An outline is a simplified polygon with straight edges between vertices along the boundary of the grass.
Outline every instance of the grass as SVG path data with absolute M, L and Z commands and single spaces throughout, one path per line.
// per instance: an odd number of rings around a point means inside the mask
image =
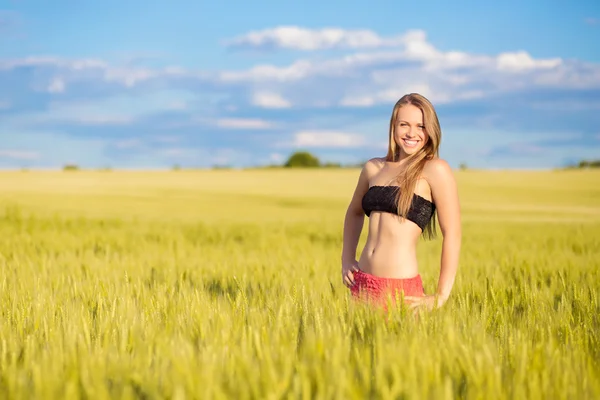
M 450 300 L 442 309 L 413 321 L 400 310 L 387 317 L 351 302 L 340 280 L 340 256 L 344 213 L 358 176 L 357 170 L 276 170 L 234 171 L 96 172 L 0 172 L 0 357 L 0 396 L 4 398 L 108 398 L 181 399 L 202 398 L 277 399 L 284 398 L 479 399 L 530 398 L 583 399 L 600 398 L 600 204 L 599 171 L 492 172 L 456 171 L 463 211 L 464 237 L 459 274 Z M 426 291 L 433 291 L 438 280 L 440 239 L 419 244 L 419 260 Z

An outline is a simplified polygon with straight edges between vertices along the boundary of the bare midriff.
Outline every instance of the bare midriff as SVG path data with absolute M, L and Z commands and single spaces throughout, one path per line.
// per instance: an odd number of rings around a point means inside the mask
M 419 275 L 416 250 L 418 240 L 421 234 L 421 230 L 413 221 L 403 220 L 398 216 L 390 213 L 373 211 L 369 217 L 368 234 L 367 240 L 358 262 L 359 269 L 366 273 L 379 277 L 399 279 L 412 278 Z

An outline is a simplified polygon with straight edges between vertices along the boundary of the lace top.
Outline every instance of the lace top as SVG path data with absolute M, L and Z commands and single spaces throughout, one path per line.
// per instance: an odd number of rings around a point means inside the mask
M 398 215 L 398 209 L 396 201 L 396 196 L 400 186 L 373 186 L 368 189 L 362 200 L 362 207 L 367 217 L 369 217 L 372 211 L 379 211 L 391 213 Z M 417 224 L 423 230 L 432 217 L 435 211 L 435 204 L 428 200 L 414 193 L 411 205 L 409 209 L 408 214 L 405 218 Z

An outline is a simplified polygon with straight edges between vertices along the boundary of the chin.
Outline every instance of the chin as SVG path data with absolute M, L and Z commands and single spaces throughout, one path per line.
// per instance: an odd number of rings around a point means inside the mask
M 402 151 L 402 152 L 406 154 L 407 155 L 412 155 L 420 151 L 423 147 L 424 146 L 412 147 L 408 147 L 402 146 L 400 147 Z

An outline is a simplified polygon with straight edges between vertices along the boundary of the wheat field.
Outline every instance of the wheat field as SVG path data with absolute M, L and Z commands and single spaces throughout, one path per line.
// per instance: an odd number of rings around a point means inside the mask
M 600 399 L 600 171 L 456 171 L 462 209 L 463 243 L 459 271 L 450 300 L 443 308 L 415 319 L 399 309 L 386 316 L 352 302 L 340 276 L 343 217 L 360 171 L 343 169 L 299 170 L 152 171 L 0 171 L 0 397 L 14 399 L 434 399 Z M 426 292 L 434 292 L 438 277 L 441 239 L 419 242 L 419 261 Z M 359 249 L 365 241 L 366 223 Z

